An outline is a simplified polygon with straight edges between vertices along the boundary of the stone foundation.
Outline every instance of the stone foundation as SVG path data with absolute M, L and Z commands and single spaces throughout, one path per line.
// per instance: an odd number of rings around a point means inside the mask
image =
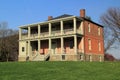
M 85 54 L 85 61 L 100 61 L 100 62 L 104 61 L 104 55 L 102 54 Z
M 58 54 L 50 55 L 49 61 L 100 61 L 100 62 L 104 61 L 104 55 L 102 54 L 86 54 L 81 53 L 77 54 Z M 19 56 L 18 62 L 19 61 L 26 61 L 26 57 L 24 56 Z M 32 57 L 29 57 L 29 60 L 32 61 Z
M 61 55 L 50 55 L 50 61 L 77 61 L 77 55 L 72 55 L 65 54 Z
M 18 59 L 18 61 L 26 61 L 26 57 L 23 57 L 19 56 Z
M 73 55 L 68 54 L 58 55 L 50 55 L 50 59 L 48 60 L 53 61 L 100 61 L 100 62 L 104 61 L 104 55 L 100 54 L 81 54 L 83 53 L 76 55 L 75 54 Z

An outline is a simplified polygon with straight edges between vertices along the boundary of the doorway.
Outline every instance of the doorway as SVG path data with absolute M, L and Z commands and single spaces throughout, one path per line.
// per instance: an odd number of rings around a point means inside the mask
M 52 54 L 56 54 L 57 50 L 56 52 L 57 45 L 57 42 L 55 41 L 53 41 L 52 44 Z

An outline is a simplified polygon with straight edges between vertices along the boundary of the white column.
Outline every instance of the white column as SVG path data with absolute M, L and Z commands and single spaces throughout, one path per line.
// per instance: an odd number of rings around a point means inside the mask
M 63 49 L 64 51 L 64 41 L 62 36 L 61 38 L 61 54 L 65 53 L 64 52 Z
M 30 56 L 30 41 L 28 41 L 28 52 L 27 56 Z
M 63 33 L 63 21 L 60 21 L 61 26 L 60 24 L 61 32 L 61 36 Z
M 74 33 L 76 33 L 76 27 L 77 29 L 76 24 L 76 18 L 73 18 L 74 29 Z
M 51 39 L 49 37 L 49 53 L 51 53 Z
M 19 28 L 19 40 L 21 40 L 22 34 L 22 30 L 23 29 Z
M 78 36 L 74 35 L 74 51 L 76 55 L 77 53 L 77 37 Z
M 30 38 L 31 30 L 30 29 L 30 25 L 28 28 L 28 38 Z
M 38 37 L 40 37 L 40 33 L 41 31 L 40 28 L 41 30 L 39 23 L 38 25 Z
M 38 51 L 40 54 L 41 44 L 40 40 L 38 40 L 38 41 Z
M 49 36 L 51 36 L 51 23 L 49 23 Z

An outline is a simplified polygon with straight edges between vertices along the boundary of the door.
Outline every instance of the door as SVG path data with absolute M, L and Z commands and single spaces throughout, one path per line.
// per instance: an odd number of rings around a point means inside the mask
M 57 46 L 57 42 L 52 42 L 52 54 L 54 54 L 58 51 L 56 51 Z

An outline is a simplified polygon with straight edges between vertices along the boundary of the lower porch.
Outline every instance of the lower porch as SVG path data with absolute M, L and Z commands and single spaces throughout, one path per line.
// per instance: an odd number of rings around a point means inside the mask
M 37 52 L 40 54 L 49 54 L 47 53 L 52 54 L 73 54 L 82 53 L 80 52 L 84 53 L 83 38 L 77 37 L 76 42 L 75 41 L 74 37 L 68 37 L 66 38 L 60 38 L 52 39 L 42 40 L 30 41 L 31 54 L 35 54 Z
M 62 56 L 66 55 L 66 56 L 70 55 L 68 56 L 72 55 L 71 57 L 71 61 L 72 59 L 73 54 L 75 56 L 80 53 L 84 53 L 83 40 L 83 39 L 84 38 L 80 37 L 75 36 L 77 37 L 72 36 L 74 37 L 66 37 L 62 38 L 64 37 L 59 38 L 51 39 L 42 40 L 30 41 L 30 49 L 28 50 L 31 50 L 29 56 L 30 57 L 37 54 L 43 55 L 47 55 L 49 54 L 51 56 L 55 56 L 53 57 L 58 56 L 59 56 L 61 57 L 62 58 L 58 60 L 63 60 L 62 57 L 63 58 Z M 75 60 L 78 58 L 76 57 L 77 58 L 73 60 Z M 51 58 L 50 60 L 52 60 Z M 57 61 L 57 58 L 56 59 Z

